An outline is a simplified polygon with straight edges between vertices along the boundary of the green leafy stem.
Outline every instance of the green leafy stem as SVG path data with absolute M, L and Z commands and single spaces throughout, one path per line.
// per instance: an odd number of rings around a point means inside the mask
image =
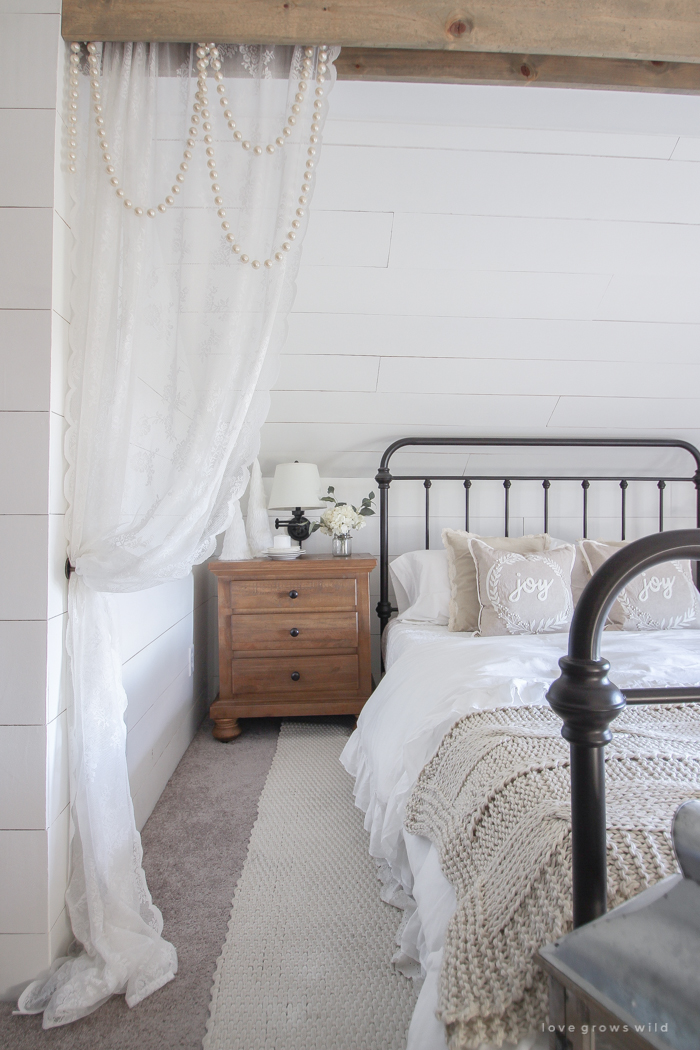
M 353 510 L 361 516 L 370 516 L 376 514 L 373 508 L 376 495 L 372 490 L 368 496 L 362 499 L 361 504 L 359 508 L 351 505 Z M 321 501 L 330 503 L 336 506 L 342 506 L 347 505 L 346 501 L 340 501 L 335 498 L 334 494 L 335 490 L 334 486 L 329 486 L 327 490 L 328 495 L 321 497 Z M 314 522 L 311 526 L 311 533 L 317 531 L 320 527 L 320 522 Z

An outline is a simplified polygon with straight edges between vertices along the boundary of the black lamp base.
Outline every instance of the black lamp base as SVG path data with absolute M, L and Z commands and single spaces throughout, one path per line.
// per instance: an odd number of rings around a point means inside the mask
M 293 510 L 292 518 L 286 521 L 278 519 L 275 520 L 275 529 L 286 527 L 289 535 L 294 540 L 300 542 L 309 538 L 311 526 L 310 520 L 303 516 L 303 510 L 298 507 Z

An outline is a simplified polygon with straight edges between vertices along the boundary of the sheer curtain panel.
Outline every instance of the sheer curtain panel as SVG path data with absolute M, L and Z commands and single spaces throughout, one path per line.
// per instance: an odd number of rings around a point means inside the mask
M 89 1013 L 117 992 L 132 1006 L 173 978 L 177 967 L 176 949 L 162 937 L 162 918 L 148 891 L 129 790 L 120 651 L 110 592 L 136 591 L 184 576 L 214 552 L 215 537 L 229 526 L 256 454 L 291 303 L 319 153 L 334 53 L 320 48 L 140 44 L 72 45 L 69 86 L 78 105 L 67 145 L 74 186 L 73 228 L 75 235 L 67 437 L 68 554 L 75 569 L 70 578 L 68 642 L 73 690 L 70 735 L 73 841 L 67 904 L 80 953 L 58 963 L 49 979 L 33 982 L 20 998 L 21 1012 L 43 1012 L 44 1028 L 68 1023 Z

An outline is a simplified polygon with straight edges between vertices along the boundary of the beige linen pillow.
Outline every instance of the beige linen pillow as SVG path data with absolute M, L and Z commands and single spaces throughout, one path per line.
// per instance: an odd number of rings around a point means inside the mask
M 477 593 L 475 562 L 469 546 L 472 539 L 477 539 L 494 549 L 510 551 L 518 553 L 532 553 L 545 550 L 548 545 L 548 537 L 544 535 L 531 535 L 513 538 L 497 537 L 481 537 L 466 531 L 446 529 L 442 531 L 443 544 L 447 551 L 448 569 L 451 591 L 448 631 L 472 632 L 477 630 L 479 613 L 479 601 Z
M 477 636 L 484 636 L 561 633 L 568 630 L 573 612 L 571 578 L 576 552 L 575 545 L 567 545 L 538 553 L 522 554 L 495 549 L 475 538 L 470 544 L 476 568 L 477 588 L 480 606 Z
M 592 575 L 591 565 L 583 545 L 592 542 L 604 545 L 610 548 L 608 556 L 616 550 L 626 546 L 629 541 L 625 540 L 605 541 L 606 540 L 591 541 L 584 539 L 577 542 L 577 553 L 576 560 L 572 574 L 572 593 L 575 607 Z M 609 615 L 605 625 L 605 630 L 619 630 L 620 628 L 613 624 Z
M 700 598 L 693 582 L 690 562 L 677 560 L 661 563 L 641 574 L 629 583 L 619 595 L 610 612 L 608 620 L 612 627 L 624 631 L 650 631 L 689 628 L 699 629 Z M 583 540 L 580 545 L 592 575 L 624 542 L 606 543 L 602 541 Z
M 580 545 L 580 541 L 576 541 L 576 556 L 571 577 L 571 582 L 573 602 L 575 608 L 582 593 L 591 576 L 589 568 Z M 555 538 L 550 536 L 548 545 L 546 549 L 550 550 L 569 545 L 570 541 Z

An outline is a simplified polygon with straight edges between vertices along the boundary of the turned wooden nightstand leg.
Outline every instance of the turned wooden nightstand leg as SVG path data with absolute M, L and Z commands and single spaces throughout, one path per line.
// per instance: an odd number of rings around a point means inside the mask
M 242 730 L 236 718 L 226 718 L 223 717 L 215 719 L 215 723 L 213 731 L 213 737 L 218 740 L 224 742 L 229 742 L 233 740 L 241 734 Z

